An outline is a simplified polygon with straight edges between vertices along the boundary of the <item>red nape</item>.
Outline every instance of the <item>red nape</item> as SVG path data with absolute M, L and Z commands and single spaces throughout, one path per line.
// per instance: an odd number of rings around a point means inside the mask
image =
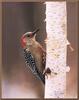
M 26 39 L 24 35 L 21 37 L 21 45 L 23 49 L 26 45 Z

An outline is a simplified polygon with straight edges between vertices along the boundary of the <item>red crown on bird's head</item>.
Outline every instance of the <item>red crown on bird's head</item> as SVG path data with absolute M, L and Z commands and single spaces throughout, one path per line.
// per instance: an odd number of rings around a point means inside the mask
M 37 32 L 40 30 L 38 29 L 32 32 L 28 32 L 22 35 L 21 40 L 21 45 L 23 49 L 24 47 L 25 49 L 26 45 L 27 40 L 26 39 L 28 38 L 32 38 L 36 33 Z M 26 37 L 27 37 L 27 38 L 26 38 Z
M 23 49 L 26 45 L 26 36 L 24 34 L 21 38 L 21 45 Z

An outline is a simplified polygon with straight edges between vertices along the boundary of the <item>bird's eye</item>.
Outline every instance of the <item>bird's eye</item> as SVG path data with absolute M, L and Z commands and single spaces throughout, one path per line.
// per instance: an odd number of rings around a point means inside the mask
M 30 37 L 30 35 L 27 35 L 27 37 Z

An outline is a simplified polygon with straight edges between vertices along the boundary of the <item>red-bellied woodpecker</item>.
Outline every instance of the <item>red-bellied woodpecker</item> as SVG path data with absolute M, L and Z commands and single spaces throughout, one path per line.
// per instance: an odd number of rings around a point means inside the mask
M 35 73 L 35 76 L 39 78 L 40 80 L 41 78 L 41 80 L 45 85 L 45 74 L 44 76 L 43 72 L 45 69 L 46 54 L 45 50 L 43 48 L 35 39 L 36 33 L 40 30 L 38 29 L 33 32 L 28 32 L 22 35 L 21 40 L 21 44 L 24 51 L 25 61 L 28 66 L 32 72 L 34 75 Z

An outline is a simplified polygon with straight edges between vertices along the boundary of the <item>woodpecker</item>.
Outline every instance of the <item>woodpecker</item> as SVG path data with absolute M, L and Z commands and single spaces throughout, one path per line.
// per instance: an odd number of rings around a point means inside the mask
M 26 32 L 26 33 L 22 35 L 21 40 L 21 45 L 23 49 L 24 53 L 25 61 L 26 65 L 30 68 L 31 72 L 37 77 L 45 84 L 45 74 L 44 76 L 43 72 L 45 68 L 46 57 L 46 53 L 44 49 L 43 48 L 40 43 L 37 42 L 35 38 L 36 37 L 36 33 L 40 30 L 38 29 L 32 32 Z

